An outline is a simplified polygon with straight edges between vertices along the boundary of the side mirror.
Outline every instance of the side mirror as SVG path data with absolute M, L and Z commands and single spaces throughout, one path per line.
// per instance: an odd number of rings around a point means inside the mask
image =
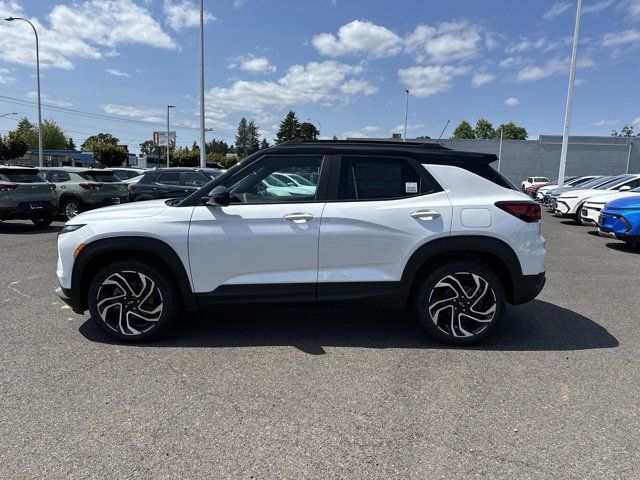
M 620 193 L 621 192 L 627 191 L 631 190 L 631 187 L 629 185 L 625 185 L 619 188 Z
M 223 206 L 228 206 L 230 203 L 230 196 L 229 192 L 227 188 L 223 186 L 216 186 L 210 193 L 208 197 L 206 197 L 206 204 L 212 205 L 213 204 Z

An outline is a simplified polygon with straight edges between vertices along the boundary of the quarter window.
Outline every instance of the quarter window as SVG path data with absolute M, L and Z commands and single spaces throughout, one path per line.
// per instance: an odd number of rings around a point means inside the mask
M 338 200 L 378 200 L 400 198 L 414 196 L 433 192 L 435 189 L 433 185 L 429 185 L 408 160 L 399 158 L 344 157 L 342 157 L 340 165 Z

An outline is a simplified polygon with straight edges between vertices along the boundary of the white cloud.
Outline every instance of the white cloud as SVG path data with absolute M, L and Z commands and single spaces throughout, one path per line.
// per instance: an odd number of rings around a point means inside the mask
M 640 126 L 640 116 L 634 119 L 632 123 L 637 126 Z
M 448 65 L 435 65 L 433 66 L 416 66 L 398 70 L 400 82 L 406 86 L 410 91 L 412 95 L 422 98 L 442 92 L 450 89 L 454 78 L 467 72 L 466 67 L 456 67 Z
M 228 88 L 214 87 L 207 92 L 208 103 L 217 107 L 211 111 L 221 114 L 227 110 L 238 111 L 259 112 L 268 107 L 286 107 L 305 104 L 332 104 L 341 97 L 346 98 L 350 93 L 340 90 L 348 81 L 364 71 L 364 67 L 347 65 L 335 61 L 311 62 L 306 65 L 294 65 L 290 67 L 285 75 L 274 81 L 260 81 L 254 82 L 239 80 Z M 366 93 L 367 87 L 357 93 Z
M 626 8 L 629 15 L 636 18 L 640 17 L 640 0 L 627 0 L 624 5 Z
M 551 7 L 543 16 L 543 19 L 550 20 L 557 17 L 561 15 L 573 6 L 571 2 L 555 2 Z
M 252 54 L 247 56 L 242 56 L 236 57 L 228 67 L 229 69 L 238 68 L 253 73 L 258 73 L 267 74 L 276 72 L 276 67 L 270 64 L 269 59 L 263 56 L 261 57 L 256 57 Z
M 370 125 L 371 126 L 366 126 L 355 131 L 343 132 L 342 136 L 346 138 L 369 138 L 373 137 L 380 136 L 382 130 L 381 127 Z
M 408 124 L 407 127 L 407 133 L 423 131 L 427 126 L 424 124 Z M 404 132 L 404 124 L 401 124 L 390 130 L 391 133 L 395 133 Z
M 174 49 L 178 47 L 172 38 L 165 33 L 147 9 L 134 3 L 130 0 L 88 0 L 70 5 L 56 5 L 46 16 L 47 24 L 36 19 L 32 20 L 39 33 L 41 67 L 46 68 L 51 67 L 69 69 L 74 67 L 73 60 L 78 58 L 87 59 L 97 59 L 113 54 L 114 49 L 120 44 L 141 44 L 161 48 Z M 25 65 L 30 67 L 34 65 L 35 59 L 33 31 L 23 22 L 0 22 L 0 60 Z M 26 16 L 19 4 L 13 0 L 0 0 L 0 17 Z
M 67 100 L 61 99 L 53 99 L 50 95 L 46 94 L 41 94 L 41 98 L 42 102 L 47 104 L 59 107 L 70 107 L 74 105 Z M 27 98 L 32 101 L 37 101 L 37 91 L 31 91 L 23 95 Z
M 321 54 L 331 57 L 337 57 L 347 55 L 360 55 L 370 58 L 381 58 L 398 54 L 402 49 L 402 39 L 391 30 L 368 21 L 355 20 L 340 27 L 336 35 L 329 33 L 322 33 L 313 37 L 312 44 Z
M 570 59 L 557 57 L 552 59 L 541 65 L 530 64 L 520 69 L 515 76 L 515 81 L 520 82 L 535 81 L 561 73 L 568 73 L 570 65 Z M 580 68 L 595 67 L 595 61 L 589 57 L 578 58 L 577 67 Z
M 417 60 L 421 62 L 426 60 L 441 63 L 472 58 L 478 55 L 483 45 L 483 28 L 465 21 L 457 22 L 444 22 L 435 27 L 423 24 L 417 26 L 413 32 L 406 37 L 406 50 L 416 55 Z
M 346 82 L 340 86 L 340 90 L 344 93 L 350 95 L 355 95 L 359 93 L 363 93 L 365 95 L 369 95 L 374 94 L 378 92 L 378 88 L 370 84 L 368 81 L 360 79 L 351 79 Z
M 105 72 L 111 75 L 121 77 L 130 77 L 130 74 L 127 73 L 113 68 L 109 68 L 105 70 Z
M 590 122 L 590 125 L 595 126 L 610 126 L 617 125 L 621 123 L 619 119 L 600 119 L 602 120 L 598 120 Z
M 144 121 L 153 122 L 157 122 L 165 120 L 164 114 L 163 110 L 153 107 L 130 106 L 114 104 L 104 104 L 99 107 L 108 114 L 122 116 Z
M 506 99 L 505 98 L 504 104 L 509 107 L 515 107 L 519 105 L 519 101 L 518 98 L 514 97 L 510 97 Z
M 471 83 L 473 87 L 478 87 L 486 84 L 491 82 L 496 78 L 494 74 L 488 73 L 475 73 L 472 78 Z
M 602 45 L 606 47 L 616 47 L 621 46 L 627 44 L 633 44 L 640 43 L 640 30 L 634 29 L 630 29 L 611 33 L 606 33 L 603 37 Z
M 198 5 L 193 1 L 189 0 L 164 0 L 164 10 L 167 25 L 177 32 L 186 28 L 192 28 L 199 27 L 200 23 L 200 10 Z M 205 10 L 204 13 L 204 24 L 217 19 L 213 14 Z
M 497 64 L 502 68 L 514 68 L 521 67 L 530 63 L 531 62 L 525 59 L 526 58 L 510 56 L 503 59 Z
M 585 14 L 596 13 L 604 10 L 614 4 L 614 0 L 599 0 L 587 5 L 582 8 L 582 13 Z

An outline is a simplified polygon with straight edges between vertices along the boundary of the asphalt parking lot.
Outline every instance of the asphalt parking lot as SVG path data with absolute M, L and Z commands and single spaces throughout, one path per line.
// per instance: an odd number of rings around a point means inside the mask
M 199 318 L 186 318 L 170 337 L 160 343 L 134 346 L 113 344 L 86 317 L 75 314 L 54 297 L 57 224 L 41 232 L 26 222 L 0 223 L 0 441 L 0 478 L 410 478 L 599 479 L 640 477 L 640 368 L 640 297 L 639 292 L 640 250 L 588 233 L 594 230 L 546 215 L 542 227 L 548 243 L 547 285 L 537 301 L 508 309 L 499 333 L 487 343 L 475 348 L 449 348 L 431 341 L 399 311 L 261 308 L 223 309 Z

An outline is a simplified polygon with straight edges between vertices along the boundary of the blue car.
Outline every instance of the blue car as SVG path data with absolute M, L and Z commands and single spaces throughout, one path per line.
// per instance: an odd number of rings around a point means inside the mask
M 629 243 L 635 243 L 640 244 L 640 195 L 633 195 L 622 198 L 607 203 L 601 212 L 598 221 L 599 232 L 604 235 L 614 237 Z

